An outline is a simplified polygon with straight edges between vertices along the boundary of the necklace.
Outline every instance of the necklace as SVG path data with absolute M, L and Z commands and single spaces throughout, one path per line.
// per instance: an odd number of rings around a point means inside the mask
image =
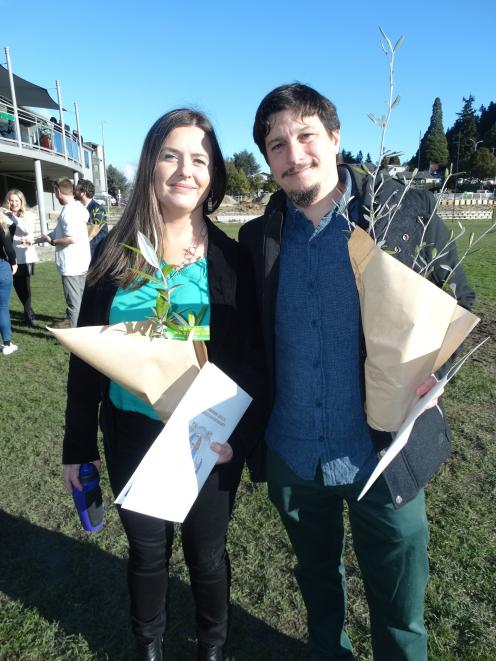
M 198 249 L 200 245 L 204 240 L 207 235 L 207 227 L 204 221 L 196 240 L 189 246 L 183 249 L 184 258 L 180 265 L 178 265 L 177 270 L 181 269 L 185 266 L 197 260 L 196 255 Z

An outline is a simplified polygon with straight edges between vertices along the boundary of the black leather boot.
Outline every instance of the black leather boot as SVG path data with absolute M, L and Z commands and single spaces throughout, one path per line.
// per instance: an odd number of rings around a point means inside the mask
M 32 328 L 36 328 L 37 326 L 36 322 L 35 321 L 35 316 L 33 311 L 31 310 L 27 310 L 29 311 L 25 311 L 25 316 L 24 314 L 25 321 L 25 325 Z
M 206 646 L 199 644 L 198 651 L 197 661 L 224 661 L 223 648 L 215 645 L 210 645 Z
M 163 657 L 162 648 L 162 639 L 160 638 L 149 643 L 145 643 L 140 641 L 137 642 L 137 661 L 162 661 Z

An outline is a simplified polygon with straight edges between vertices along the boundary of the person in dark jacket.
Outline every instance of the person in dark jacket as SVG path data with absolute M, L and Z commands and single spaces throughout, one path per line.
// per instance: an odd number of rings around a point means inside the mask
M 142 257 L 123 246 L 137 246 L 138 230 L 154 242 L 165 263 L 177 265 L 170 284 L 182 284 L 171 292 L 172 309 L 205 307 L 201 330 L 211 337 L 206 342 L 209 359 L 242 386 L 243 321 L 239 303 L 242 276 L 245 271 L 239 245 L 214 226 L 206 214 L 219 206 L 225 193 L 226 175 L 224 162 L 212 125 L 202 113 L 187 109 L 179 109 L 166 113 L 151 128 L 144 142 L 132 197 L 120 221 L 97 250 L 89 272 L 78 322 L 80 326 L 144 320 L 151 315 L 157 292 L 149 281 L 137 282 L 135 272 L 150 269 Z M 199 661 L 221 661 L 227 637 L 230 577 L 229 562 L 225 544 L 228 524 L 247 451 L 247 436 L 238 427 L 226 445 L 211 444 L 220 457 L 182 526 L 182 542 L 195 602 Z M 78 473 L 81 463 L 92 462 L 100 469 L 97 441 L 98 412 L 103 433 L 107 466 L 114 495 L 119 493 L 163 427 L 155 411 L 115 383 L 110 381 L 72 354 L 70 361 L 63 458 L 65 483 L 68 490 L 80 487 Z M 119 508 L 119 514 L 129 541 L 128 585 L 130 594 L 132 627 L 137 641 L 139 659 L 157 660 L 162 658 L 162 638 L 165 629 L 168 570 L 174 530 L 174 523 Z
M 98 245 L 99 245 L 108 234 L 107 211 L 104 206 L 94 200 L 95 190 L 94 184 L 90 180 L 80 179 L 74 189 L 74 195 L 75 199 L 81 202 L 86 208 L 89 214 L 88 224 L 97 226 L 96 235 L 90 239 L 90 249 L 92 257 Z
M 417 420 L 409 442 L 361 501 L 356 499 L 391 439 L 391 433 L 373 431 L 367 424 L 364 403 L 364 349 L 359 298 L 347 246 L 350 221 L 368 230 L 367 209 L 372 205 L 373 179 L 365 171 L 337 165 L 341 128 L 334 104 L 312 88 L 297 83 L 276 88 L 263 99 L 256 113 L 253 136 L 281 189 L 271 199 L 263 216 L 242 226 L 238 240 L 251 254 L 265 345 L 270 414 L 265 435 L 267 448 L 266 467 L 270 498 L 279 512 L 298 560 L 296 574 L 307 610 L 312 659 L 353 659 L 351 644 L 344 629 L 346 594 L 343 561 L 343 502 L 347 503 L 354 545 L 362 573 L 370 611 L 374 659 L 426 660 L 427 649 L 423 610 L 428 571 L 428 535 L 423 488 L 450 451 L 450 434 L 440 408 L 433 406 Z M 411 268 L 425 223 L 433 211 L 433 196 L 422 191 L 408 190 L 387 234 L 386 247 Z M 448 243 L 448 233 L 437 216 L 433 216 L 424 242 L 440 251 Z M 391 179 L 383 181 L 374 201 L 379 206 L 401 197 L 404 185 Z M 474 297 L 460 268 L 454 278 L 458 302 L 469 308 Z M 448 272 L 436 265 L 430 278 L 441 287 Z M 416 390 L 418 395 L 426 394 L 437 380 L 432 376 Z M 451 247 L 442 264 L 456 265 L 456 251 Z

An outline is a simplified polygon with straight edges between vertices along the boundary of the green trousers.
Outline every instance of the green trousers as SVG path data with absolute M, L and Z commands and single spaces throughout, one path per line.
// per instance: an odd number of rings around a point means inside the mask
M 345 572 L 342 557 L 344 544 L 343 503 L 347 502 L 354 547 L 364 583 L 370 614 L 373 653 L 375 661 L 425 661 L 427 657 L 427 638 L 423 619 L 425 589 L 428 577 L 428 531 L 423 491 L 400 509 L 394 509 L 386 483 L 382 476 L 359 503 L 357 497 L 365 483 L 330 487 L 324 486 L 320 466 L 314 481 L 300 479 L 274 451 L 268 450 L 267 473 L 270 499 L 278 510 L 296 555 L 298 563 L 295 573 L 307 609 L 309 635 L 313 661 L 352 659 L 352 648 L 344 627 L 346 604 Z

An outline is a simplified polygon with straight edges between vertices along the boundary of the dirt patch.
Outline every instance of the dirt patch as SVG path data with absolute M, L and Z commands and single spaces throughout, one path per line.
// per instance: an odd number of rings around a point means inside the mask
M 494 374 L 496 374 L 496 302 L 486 302 L 476 305 L 473 312 L 482 319 L 471 333 L 465 344 L 467 350 L 471 348 L 489 336 L 490 340 L 480 349 L 474 355 L 472 360 L 483 364 Z

